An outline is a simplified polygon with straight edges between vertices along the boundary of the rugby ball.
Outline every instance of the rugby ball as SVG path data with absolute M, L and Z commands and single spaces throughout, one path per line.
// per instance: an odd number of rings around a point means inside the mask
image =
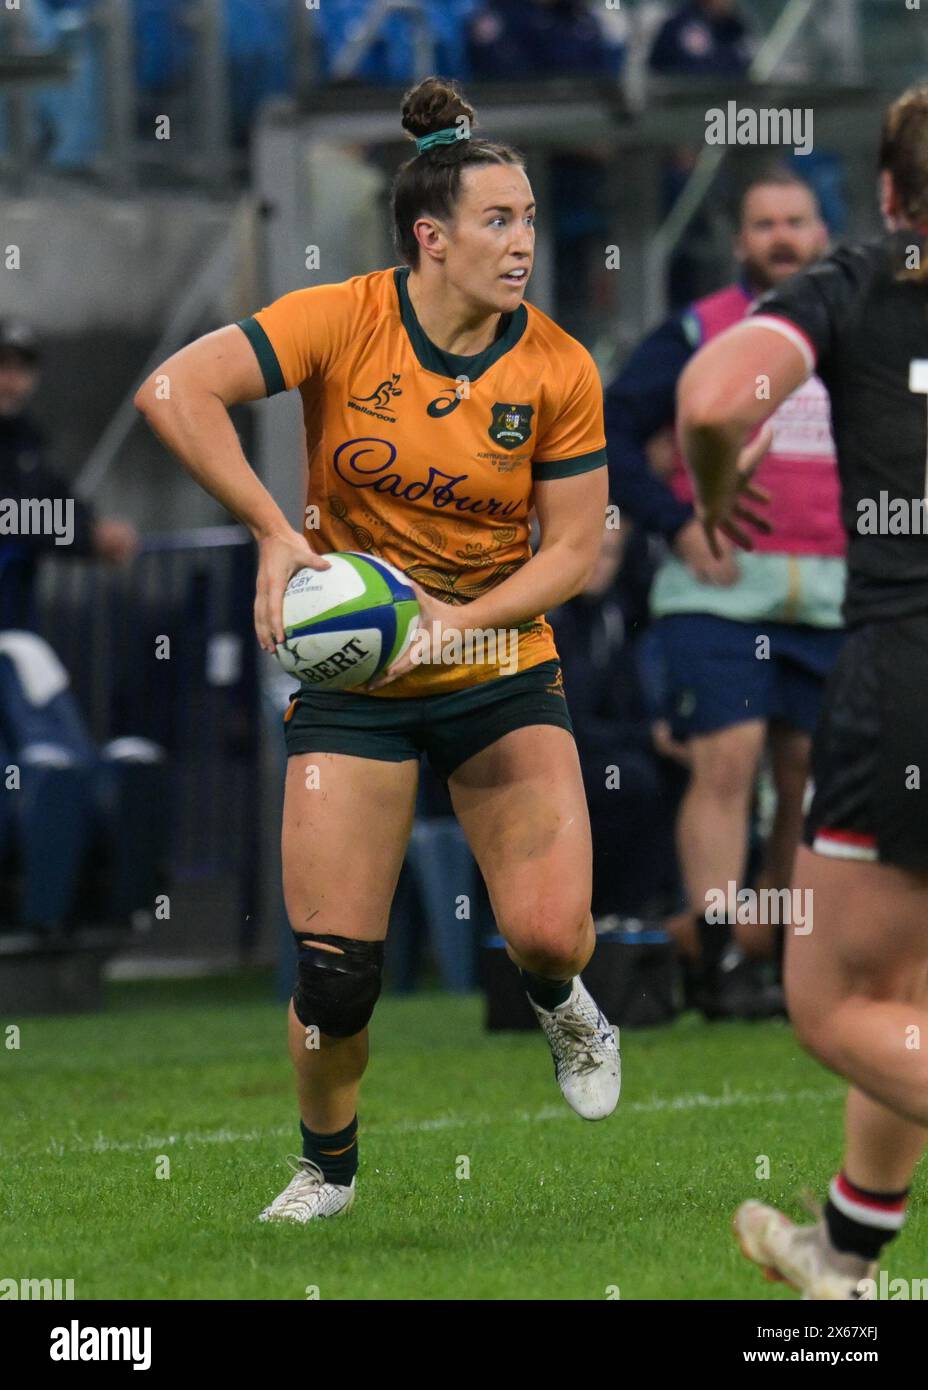
M 287 672 L 316 689 L 347 690 L 371 680 L 398 659 L 408 649 L 418 625 L 419 609 L 415 594 L 402 572 L 383 560 L 358 552 L 327 553 L 328 570 L 301 569 L 290 580 L 283 599 L 284 642 L 276 645 L 277 659 Z

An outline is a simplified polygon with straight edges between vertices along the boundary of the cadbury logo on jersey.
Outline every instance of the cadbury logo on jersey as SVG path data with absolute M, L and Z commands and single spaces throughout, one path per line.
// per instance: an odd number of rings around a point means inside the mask
M 472 483 L 468 473 L 451 474 L 429 464 L 426 477 L 409 479 L 396 465 L 397 449 L 392 442 L 371 437 L 344 441 L 335 451 L 332 460 L 335 473 L 345 482 L 357 489 L 372 489 L 375 493 L 399 498 L 405 501 L 424 502 L 439 510 L 450 509 L 455 512 L 489 516 L 493 518 L 508 518 L 526 506 L 526 497 L 504 499 L 462 490 L 466 487 L 480 487 L 476 479 Z
M 534 407 L 527 404 L 507 404 L 496 402 L 492 408 L 492 415 L 488 433 L 495 443 L 508 450 L 512 450 L 521 447 L 530 438 Z
M 357 393 L 350 392 L 348 402 L 349 407 L 388 422 L 395 423 L 397 417 L 391 406 L 392 399 L 402 395 L 402 391 L 399 387 L 400 373 L 393 373 L 391 377 L 381 382 L 369 395 L 361 396 Z

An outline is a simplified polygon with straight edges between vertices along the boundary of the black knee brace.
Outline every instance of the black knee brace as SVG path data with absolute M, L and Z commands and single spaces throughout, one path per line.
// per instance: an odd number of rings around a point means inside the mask
M 384 943 L 356 940 L 334 935 L 295 934 L 298 948 L 298 973 L 293 999 L 296 1016 L 305 1027 L 317 1025 L 321 1033 L 337 1038 L 347 1038 L 360 1032 L 368 1023 L 381 989 Z M 311 943 L 315 941 L 340 948 L 340 953 L 314 947 Z

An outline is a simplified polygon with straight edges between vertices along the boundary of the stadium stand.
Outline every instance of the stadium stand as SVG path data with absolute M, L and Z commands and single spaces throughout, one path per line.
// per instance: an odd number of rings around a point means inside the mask
M 527 148 L 542 209 L 532 298 L 590 345 L 605 376 L 666 309 L 666 265 L 706 216 L 699 272 L 716 285 L 727 275 L 731 221 L 724 172 L 706 184 L 681 226 L 672 222 L 694 189 L 690 165 L 661 204 L 659 151 L 678 147 L 706 102 L 698 77 L 653 71 L 648 60 L 677 7 L 657 0 L 631 0 L 606 17 L 601 6 L 515 4 L 497 0 L 328 0 L 316 10 L 290 0 L 37 0 L 20 11 L 0 10 L 0 70 L 15 77 L 0 100 L 0 169 L 14 228 L 34 214 L 44 223 L 44 270 L 61 263 L 61 246 L 80 239 L 93 259 L 95 317 L 74 282 L 43 294 L 38 276 L 27 294 L 49 348 L 51 418 L 70 423 L 61 446 L 70 478 L 82 476 L 81 496 L 132 515 L 143 533 L 143 550 L 127 575 L 104 575 L 96 563 L 50 563 L 40 585 L 40 627 L 63 663 L 97 763 L 120 737 L 146 739 L 158 762 L 124 761 L 125 788 L 156 773 L 167 780 L 169 878 L 177 893 L 170 920 L 158 924 L 157 951 L 218 959 L 231 940 L 234 952 L 274 954 L 276 933 L 258 926 L 279 920 L 274 818 L 280 782 L 273 719 L 251 637 L 248 546 L 192 493 L 128 419 L 125 399 L 145 360 L 300 283 L 339 278 L 395 258 L 383 229 L 383 198 L 397 155 L 395 99 L 403 83 L 442 67 L 486 86 L 479 104 L 485 126 Z M 786 45 L 768 50 L 773 76 L 797 83 L 791 101 L 815 86 L 825 141 L 840 149 L 844 184 L 860 188 L 868 177 L 875 82 L 900 82 L 923 62 L 891 0 L 856 5 L 819 0 Z M 420 978 L 424 939 L 448 987 L 466 987 L 487 922 L 480 907 L 463 950 L 450 952 L 448 927 L 428 908 L 429 874 L 437 856 L 466 882 L 472 867 L 432 806 L 415 838 L 403 884 L 428 930 L 394 948 L 394 983 L 407 989 Z M 296 437 L 286 403 L 273 404 L 255 426 L 245 411 L 241 424 L 268 485 L 293 508 L 301 501 L 285 466 Z M 756 55 L 771 38 L 786 7 L 778 0 L 759 0 L 749 8 Z M 189 632 L 188 650 L 158 667 L 146 655 L 158 632 Z M 305 226 L 322 227 L 333 258 L 315 271 L 304 264 Z M 605 885 L 602 916 L 648 914 L 647 901 L 617 901 Z M 212 895 L 193 921 L 182 905 L 194 883 Z M 621 276 L 603 268 L 602 248 L 621 246 Z M 8 810 L 0 819 L 8 853 L 18 832 Z M 111 885 L 112 900 L 131 913 L 132 890 Z M 172 138 L 158 139 L 154 122 L 168 110 Z M 750 94 L 753 78 L 743 76 L 731 91 Z M 873 56 L 862 82 L 861 48 Z M 838 185 L 838 170 L 826 164 L 823 177 Z M 661 879 L 657 859 L 640 870 Z M 845 211 L 837 188 L 833 224 Z M 212 808 L 235 807 L 226 820 Z

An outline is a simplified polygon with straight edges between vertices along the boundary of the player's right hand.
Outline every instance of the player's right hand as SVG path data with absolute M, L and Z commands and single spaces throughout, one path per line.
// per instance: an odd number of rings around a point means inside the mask
M 673 543 L 673 550 L 686 565 L 695 578 L 704 583 L 722 586 L 732 585 L 740 575 L 733 546 L 722 538 L 718 540 L 723 553 L 719 559 L 713 554 L 701 522 L 697 517 L 693 517 L 678 532 Z
M 284 641 L 283 596 L 290 578 L 302 568 L 324 570 L 331 567 L 331 562 L 314 552 L 303 535 L 290 528 L 262 538 L 259 542 L 259 560 L 254 611 L 255 628 L 259 643 L 263 650 L 273 653 L 277 644 Z

